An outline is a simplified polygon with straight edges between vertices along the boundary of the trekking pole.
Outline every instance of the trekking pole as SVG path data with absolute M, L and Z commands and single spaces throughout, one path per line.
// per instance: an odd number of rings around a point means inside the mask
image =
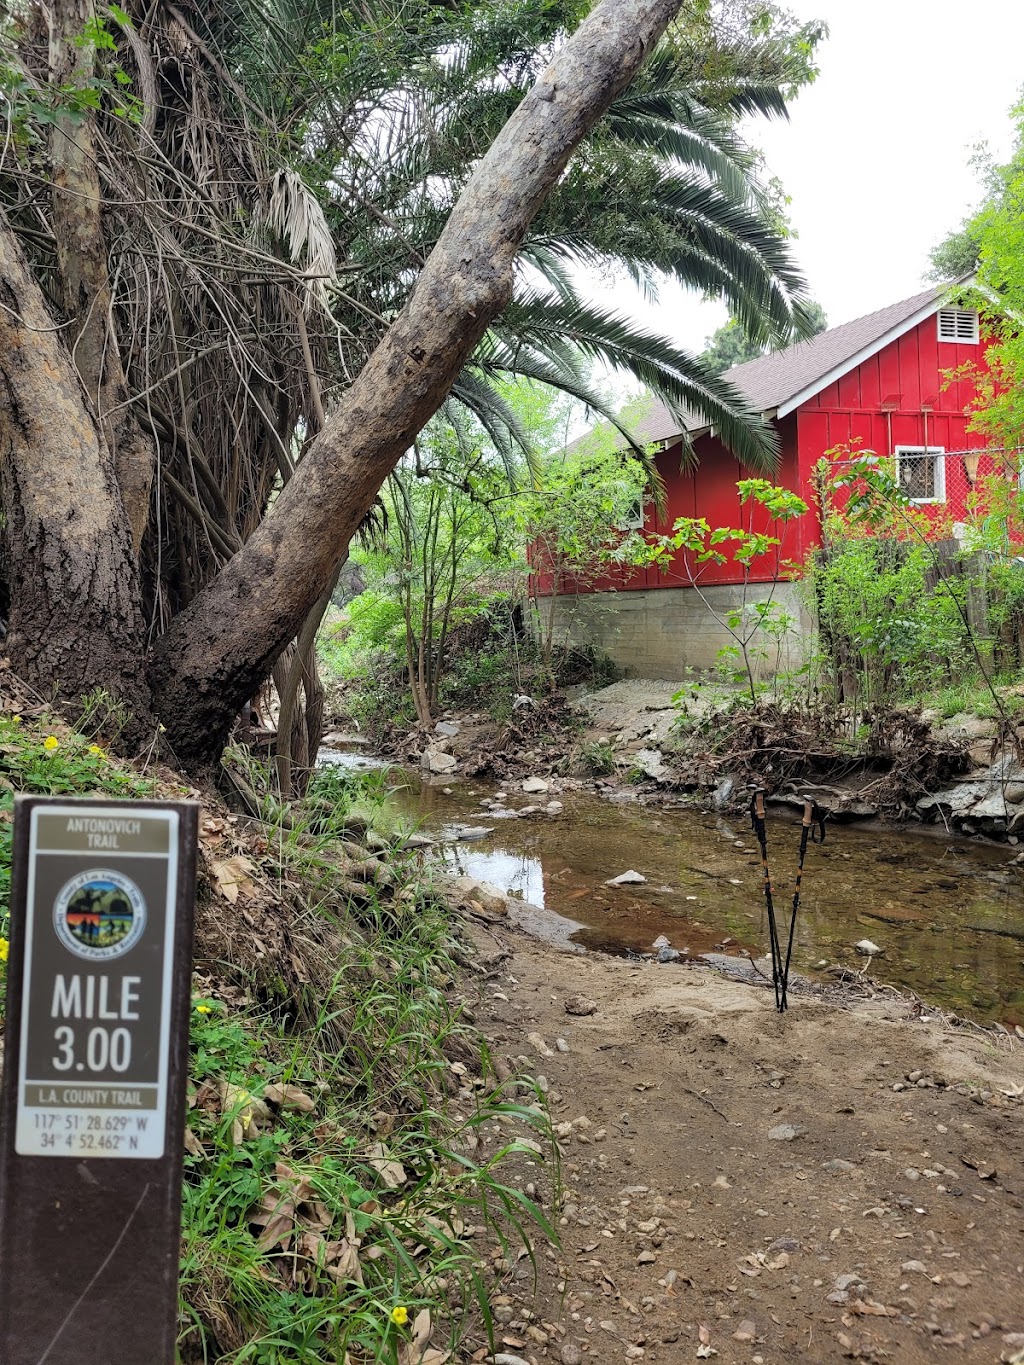
M 788 1008 L 787 994 L 789 973 L 794 940 L 795 927 L 801 894 L 802 875 L 808 842 L 823 843 L 825 838 L 825 813 L 809 799 L 805 797 L 804 801 L 798 864 L 789 930 L 787 952 L 781 974 L 781 995 L 779 1008 L 782 1012 Z M 812 834 L 812 828 L 817 825 L 817 835 Z
M 768 859 L 765 817 L 764 789 L 755 789 L 751 802 L 750 812 L 753 829 L 761 850 L 764 894 L 767 906 L 772 964 L 772 976 L 776 999 L 776 1007 L 779 1011 L 784 1007 L 781 1002 L 780 989 L 781 950 L 779 942 Z

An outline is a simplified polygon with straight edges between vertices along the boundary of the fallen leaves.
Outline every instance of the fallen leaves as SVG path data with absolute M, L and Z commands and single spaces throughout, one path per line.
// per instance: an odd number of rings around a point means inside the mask
M 403 1343 L 398 1354 L 398 1365 L 442 1365 L 450 1357 L 450 1352 L 430 1348 L 429 1343 L 433 1328 L 429 1310 L 424 1308 L 417 1315 L 413 1323 L 409 1340 Z
M 698 1328 L 699 1345 L 696 1352 L 697 1359 L 707 1359 L 718 1354 L 717 1350 L 710 1345 L 711 1337 L 709 1328 L 702 1323 Z
M 244 1141 L 253 1139 L 272 1125 L 273 1117 L 269 1109 L 262 1099 L 252 1094 L 245 1088 L 226 1081 L 220 1081 L 216 1089 L 222 1115 L 231 1119 L 230 1133 L 232 1144 L 239 1147 Z
M 850 1307 L 849 1311 L 860 1316 L 889 1317 L 896 1317 L 899 1313 L 898 1309 L 883 1305 L 873 1300 L 856 1299 Z
M 393 1158 L 388 1152 L 383 1143 L 378 1142 L 371 1147 L 367 1157 L 370 1165 L 377 1173 L 382 1183 L 390 1189 L 395 1189 L 405 1184 L 407 1178 L 405 1170 L 401 1163 Z
M 264 1099 L 283 1109 L 289 1109 L 304 1113 L 310 1113 L 315 1110 L 316 1104 L 313 1098 L 296 1086 L 289 1084 L 281 1085 L 273 1083 L 266 1086 L 264 1090 Z
M 333 1215 L 318 1197 L 308 1177 L 298 1174 L 284 1162 L 275 1165 L 276 1184 L 264 1193 L 259 1204 L 248 1215 L 249 1225 L 263 1229 L 257 1241 L 261 1249 L 266 1250 L 275 1246 L 285 1249 L 296 1234 L 301 1235 L 308 1232 L 321 1233 L 332 1227 Z
M 241 894 L 247 898 L 251 897 L 254 891 L 254 885 L 249 874 L 254 871 L 254 864 L 240 853 L 226 859 L 213 862 L 213 869 L 220 892 L 229 903 L 235 904 Z
M 737 1263 L 740 1273 L 752 1278 L 760 1275 L 763 1269 L 770 1271 L 775 1271 L 787 1268 L 790 1263 L 790 1254 L 782 1250 L 775 1258 L 769 1258 L 768 1253 L 759 1251 L 745 1257 L 743 1262 Z
M 258 1137 L 260 1133 L 270 1130 L 275 1124 L 275 1110 L 291 1109 L 303 1113 L 314 1112 L 316 1101 L 299 1087 L 291 1084 L 270 1083 L 263 1087 L 262 1094 L 256 1094 L 248 1086 L 222 1080 L 218 1082 L 207 1081 L 200 1085 L 190 1100 L 190 1108 L 202 1110 L 213 1119 L 228 1119 L 230 1123 L 229 1135 L 233 1146 L 239 1146 Z M 191 1128 L 185 1131 L 185 1150 L 196 1156 L 206 1155 L 203 1145 Z

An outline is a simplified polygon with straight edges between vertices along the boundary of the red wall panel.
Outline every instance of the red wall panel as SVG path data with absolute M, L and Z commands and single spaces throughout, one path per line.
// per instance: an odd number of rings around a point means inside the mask
M 891 455 L 896 445 L 939 446 L 954 452 L 985 444 L 967 430 L 966 408 L 974 389 L 969 379 L 949 384 L 945 374 L 969 362 L 983 368 L 985 346 L 940 342 L 934 315 L 831 384 L 777 424 L 782 449 L 776 482 L 798 491 L 811 508 L 805 518 L 786 527 L 783 545 L 752 567 L 751 581 L 770 581 L 786 561 L 800 562 L 819 540 L 820 530 L 813 494 L 814 467 L 828 450 L 850 442 L 855 450 Z M 658 534 L 668 534 L 679 517 L 704 517 L 710 525 L 766 529 L 766 514 L 741 506 L 736 484 L 750 475 L 716 438 L 705 436 L 696 441 L 697 469 L 681 470 L 679 444 L 657 456 L 657 466 L 664 482 L 666 512 L 656 519 L 650 507 L 647 522 Z M 595 582 L 578 586 L 578 591 L 626 590 L 686 585 L 696 573 L 703 584 L 742 582 L 743 570 L 730 561 L 723 565 L 692 566 L 678 553 L 668 570 L 621 570 Z M 943 528 L 964 515 L 972 484 L 961 456 L 947 458 L 946 503 L 935 507 L 933 515 Z M 534 575 L 535 592 L 551 591 L 548 576 Z M 983 459 L 977 477 L 982 477 L 996 469 L 991 459 Z

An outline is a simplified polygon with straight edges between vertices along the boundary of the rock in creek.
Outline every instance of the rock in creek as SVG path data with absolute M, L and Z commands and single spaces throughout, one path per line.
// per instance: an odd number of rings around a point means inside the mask
M 628 765 L 653 780 L 660 782 L 670 782 L 674 780 L 675 775 L 667 763 L 659 750 L 648 748 L 641 748 L 625 760 Z
M 854 945 L 857 953 L 866 956 L 879 956 L 884 955 L 884 949 L 880 947 L 869 939 L 866 938 L 861 940 Z
M 450 838 L 455 841 L 474 841 L 482 839 L 493 832 L 493 827 L 475 826 L 453 826 L 448 832 Z
M 526 779 L 522 782 L 521 788 L 524 793 L 531 794 L 540 794 L 548 792 L 549 788 L 548 782 L 539 777 L 534 776 Z
M 635 870 L 630 869 L 614 878 L 608 880 L 604 885 L 613 886 L 637 885 L 646 883 L 647 878 Z
M 437 775 L 452 773 L 457 769 L 457 759 L 452 755 L 429 746 L 424 752 L 421 758 L 421 765 L 427 772 Z

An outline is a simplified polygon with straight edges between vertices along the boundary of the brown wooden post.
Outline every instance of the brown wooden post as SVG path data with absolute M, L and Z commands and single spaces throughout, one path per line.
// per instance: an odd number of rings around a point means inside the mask
M 0 1361 L 5 1365 L 173 1365 L 175 1358 L 182 1166 L 198 811 L 197 804 L 20 797 L 15 808 L 6 1040 L 0 1145 Z

